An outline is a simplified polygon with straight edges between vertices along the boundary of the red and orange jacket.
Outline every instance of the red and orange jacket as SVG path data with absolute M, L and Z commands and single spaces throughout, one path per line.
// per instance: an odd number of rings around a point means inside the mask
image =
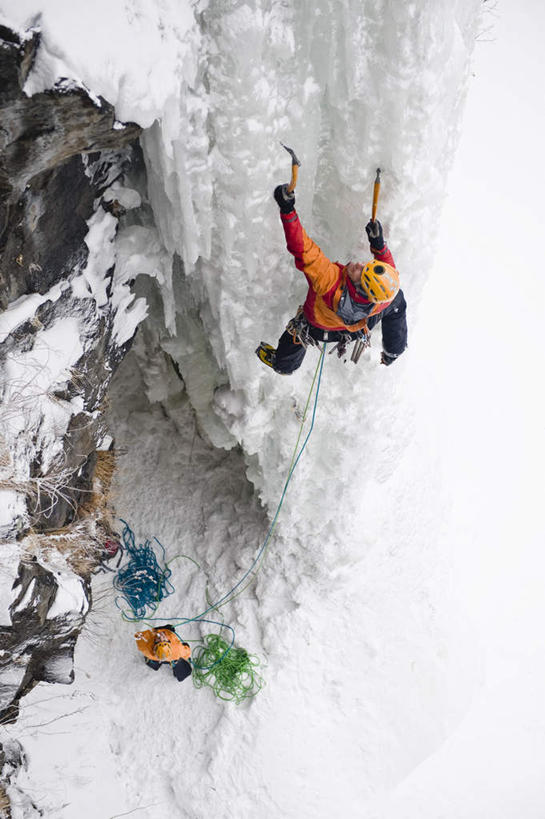
M 158 629 L 156 628 L 136 633 L 135 638 L 138 649 L 149 659 L 159 661 L 159 657 L 154 653 L 154 647 L 157 639 L 159 636 L 162 642 L 169 642 L 171 649 L 171 660 L 176 661 L 180 659 L 189 660 L 191 653 L 190 647 L 182 642 L 175 633 L 168 629 Z
M 343 291 L 348 287 L 352 300 L 366 303 L 356 291 L 355 287 L 345 272 L 344 266 L 339 263 L 330 261 L 315 242 L 309 237 L 301 224 L 295 209 L 290 213 L 280 215 L 286 238 L 288 251 L 294 256 L 296 267 L 303 272 L 307 279 L 309 287 L 303 310 L 308 321 L 313 325 L 322 329 L 355 332 L 367 326 L 367 319 L 363 319 L 355 324 L 346 325 L 336 312 Z M 385 244 L 383 251 L 372 251 L 375 259 L 396 267 L 391 253 Z M 368 317 L 374 316 L 388 308 L 391 302 L 375 305 Z

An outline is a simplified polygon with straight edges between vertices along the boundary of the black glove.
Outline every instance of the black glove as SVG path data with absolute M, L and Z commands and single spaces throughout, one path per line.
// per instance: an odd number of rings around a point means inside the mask
M 383 251 L 385 245 L 381 223 L 378 220 L 374 221 L 370 220 L 366 226 L 366 230 L 371 248 L 371 250 Z
M 383 351 L 381 354 L 381 363 L 387 366 L 391 365 L 396 359 L 399 356 L 393 356 Z
M 280 209 L 281 213 L 285 214 L 290 213 L 294 210 L 295 202 L 295 194 L 292 192 L 288 192 L 288 184 L 276 186 L 274 193 L 274 197 Z
M 181 682 L 182 681 L 192 674 L 192 669 L 191 664 L 187 661 L 183 659 L 179 659 L 173 666 L 173 673 L 176 679 Z

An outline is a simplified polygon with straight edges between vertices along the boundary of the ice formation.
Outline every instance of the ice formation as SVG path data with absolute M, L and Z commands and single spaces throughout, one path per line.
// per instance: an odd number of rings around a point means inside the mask
M 431 259 L 446 177 L 456 146 L 480 4 L 477 0 L 399 3 L 174 2 L 135 2 L 123 9 L 107 3 L 39 3 L 23 0 L 3 21 L 23 29 L 32 24 L 42 31 L 41 55 L 25 87 L 30 96 L 62 77 L 115 105 L 117 120 L 141 124 L 147 186 L 135 178 L 117 198 L 134 209 L 134 223 L 115 234 L 110 215 L 97 212 L 89 224 L 90 263 L 73 285 L 100 308 L 110 296 L 100 272 L 115 260 L 117 339 L 121 346 L 149 312 L 135 349 L 112 391 L 112 423 L 118 444 L 129 452 L 120 466 L 117 507 L 143 537 L 157 535 L 173 556 L 185 551 L 197 560 L 215 593 L 233 585 L 249 565 L 266 531 L 264 516 L 251 494 L 253 484 L 270 518 L 276 510 L 317 359 L 311 350 L 301 370 L 289 379 L 276 378 L 258 364 L 253 350 L 261 338 L 274 343 L 305 294 L 305 285 L 285 251 L 271 188 L 289 178 L 289 161 L 278 141 L 294 146 L 301 160 L 296 206 L 306 229 L 333 260 L 368 258 L 364 230 L 376 166 L 384 170 L 380 217 L 399 269 L 414 323 Z M 390 789 L 439 745 L 465 706 L 466 689 L 454 695 L 449 684 L 456 657 L 445 650 L 453 629 L 446 575 L 447 547 L 439 509 L 446 503 L 438 480 L 439 466 L 425 410 L 427 384 L 409 353 L 391 369 L 379 367 L 377 346 L 355 367 L 332 356 L 325 361 L 315 431 L 286 498 L 273 547 L 252 591 L 235 602 L 227 615 L 245 645 L 268 656 L 268 687 L 248 709 L 230 710 L 188 687 L 177 689 L 166 675 L 149 678 L 131 651 L 131 634 L 106 593 L 80 649 L 79 698 L 93 697 L 101 706 L 72 721 L 72 735 L 54 759 L 64 783 L 46 797 L 50 812 L 68 819 L 63 800 L 84 817 L 91 785 L 69 761 L 90 744 L 102 769 L 99 805 L 103 815 L 138 808 L 146 816 L 327 816 L 338 809 L 353 817 L 376 796 Z M 202 606 L 205 580 L 179 568 L 177 596 L 164 616 Z M 48 765 L 38 735 L 28 737 L 37 782 Z M 54 614 L 61 613 L 78 590 L 65 582 Z M 58 372 L 71 362 L 59 355 Z M 127 792 L 119 793 L 116 767 Z

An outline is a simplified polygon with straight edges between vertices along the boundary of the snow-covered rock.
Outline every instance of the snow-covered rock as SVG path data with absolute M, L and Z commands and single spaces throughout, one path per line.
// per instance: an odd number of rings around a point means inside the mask
M 73 650 L 90 604 L 90 575 L 103 555 L 102 547 L 112 528 L 107 509 L 107 487 L 100 486 L 97 449 L 105 439 L 103 412 L 108 385 L 147 310 L 143 299 L 133 297 L 125 268 L 116 271 L 116 233 L 124 212 L 141 204 L 138 193 L 123 190 L 123 173 L 139 154 L 136 142 L 140 127 L 129 123 L 120 128 L 112 105 L 89 95 L 82 85 L 55 76 L 54 87 L 28 94 L 23 91 L 31 70 L 40 66 L 40 36 L 37 32 L 19 33 L 1 26 L 0 31 L 1 118 L 0 141 L 0 529 L 2 559 L 0 577 L 0 712 L 3 723 L 16 720 L 20 700 L 40 681 L 68 683 L 73 682 Z

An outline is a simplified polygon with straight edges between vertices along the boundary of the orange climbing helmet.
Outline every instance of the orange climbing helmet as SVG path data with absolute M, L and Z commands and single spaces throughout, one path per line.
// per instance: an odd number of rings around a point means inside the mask
M 156 660 L 172 662 L 182 659 L 190 660 L 191 652 L 189 645 L 181 640 L 174 631 L 172 626 L 167 626 L 162 628 L 155 628 L 136 633 L 135 637 L 138 649 L 143 653 L 145 657 L 151 660 Z
M 165 639 L 160 632 L 155 641 L 154 646 L 154 652 L 157 657 L 160 661 L 167 662 L 171 661 L 172 657 L 172 647 L 168 639 L 169 638 Z
M 400 287 L 399 276 L 396 269 L 392 266 L 381 261 L 373 260 L 364 265 L 361 276 L 361 281 L 360 285 L 367 299 L 371 302 L 378 304 L 391 302 L 395 297 Z

